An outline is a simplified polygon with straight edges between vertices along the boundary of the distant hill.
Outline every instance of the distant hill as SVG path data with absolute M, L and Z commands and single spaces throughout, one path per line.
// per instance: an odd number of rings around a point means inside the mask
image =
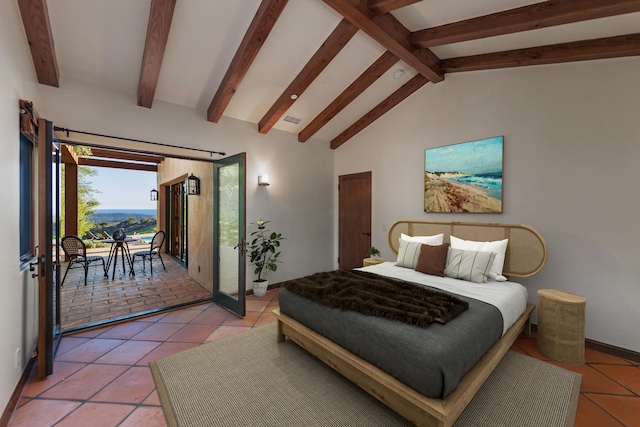
M 90 219 L 96 226 L 90 230 L 97 235 L 100 231 L 104 231 L 110 234 L 119 229 L 123 229 L 127 235 L 131 235 L 135 233 L 140 234 L 151 233 L 157 231 L 156 214 L 156 210 L 138 210 L 126 209 L 118 210 L 114 209 L 108 210 L 97 210 L 96 213 L 89 216 Z

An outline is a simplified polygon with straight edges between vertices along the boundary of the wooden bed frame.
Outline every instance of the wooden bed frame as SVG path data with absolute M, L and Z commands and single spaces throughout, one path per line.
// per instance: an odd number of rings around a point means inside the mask
M 287 337 L 370 394 L 417 426 L 444 427 L 452 426 L 523 330 L 528 337 L 530 330 L 530 316 L 535 306 L 528 303 L 525 311 L 507 331 L 463 378 L 454 392 L 444 399 L 427 398 L 374 366 L 278 310 L 273 311 L 277 318 L 277 341 L 282 342 Z M 451 234 L 464 239 L 480 241 L 509 238 L 509 246 L 505 263 L 504 274 L 522 277 L 532 276 L 541 270 L 546 261 L 547 253 L 546 244 L 538 232 L 528 226 L 508 224 L 466 223 L 459 222 L 451 223 L 427 221 L 398 221 L 389 229 L 389 243 L 396 254 L 400 232 L 411 235 L 428 235 L 444 233 L 446 242 Z

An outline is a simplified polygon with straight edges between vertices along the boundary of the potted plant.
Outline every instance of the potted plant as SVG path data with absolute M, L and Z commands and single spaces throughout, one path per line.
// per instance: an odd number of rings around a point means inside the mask
M 373 246 L 371 247 L 370 247 L 368 251 L 369 257 L 373 259 L 377 259 L 380 255 L 380 251 L 375 247 Z
M 265 221 L 259 218 L 255 223 L 258 229 L 251 233 L 252 239 L 250 246 L 250 264 L 255 266 L 254 273 L 259 277 L 253 283 L 253 287 L 254 295 L 260 297 L 265 295 L 268 285 L 268 280 L 261 278 L 265 271 L 277 271 L 277 263 L 281 262 L 279 258 L 282 252 L 275 250 L 280 247 L 280 242 L 283 238 L 280 233 L 272 232 L 265 227 L 271 221 Z

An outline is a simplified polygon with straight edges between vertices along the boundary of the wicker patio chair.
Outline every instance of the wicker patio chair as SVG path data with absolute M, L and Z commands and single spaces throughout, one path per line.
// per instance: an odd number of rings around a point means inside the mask
M 133 262 L 134 264 L 137 257 L 141 257 L 143 261 L 143 271 L 145 268 L 145 260 L 148 258 L 150 262 L 150 270 L 153 275 L 153 264 L 152 262 L 154 257 L 158 257 L 162 264 L 165 271 L 166 269 L 160 253 L 165 239 L 165 235 L 164 231 L 159 231 L 155 233 L 152 239 L 150 249 L 137 252 L 133 255 Z
M 83 241 L 76 236 L 70 235 L 62 238 L 61 243 L 65 256 L 68 261 L 68 264 L 63 278 L 61 283 L 61 287 L 64 284 L 68 271 L 78 265 L 83 268 L 85 273 L 84 278 L 85 287 L 87 284 L 88 267 L 91 263 L 98 262 L 102 262 L 102 265 L 104 273 L 104 277 L 108 277 L 104 260 L 104 258 L 100 256 L 86 256 L 86 247 Z

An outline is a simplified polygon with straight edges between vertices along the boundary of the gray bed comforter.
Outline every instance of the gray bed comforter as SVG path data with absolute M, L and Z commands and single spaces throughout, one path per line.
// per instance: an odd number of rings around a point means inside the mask
M 426 329 L 404 323 L 324 306 L 281 288 L 279 295 L 280 311 L 296 320 L 377 367 L 428 398 L 444 398 L 454 391 L 463 377 L 502 335 L 503 321 L 500 311 L 492 305 L 474 299 L 455 295 L 469 303 L 469 308 L 457 317 L 445 324 L 432 323 Z

